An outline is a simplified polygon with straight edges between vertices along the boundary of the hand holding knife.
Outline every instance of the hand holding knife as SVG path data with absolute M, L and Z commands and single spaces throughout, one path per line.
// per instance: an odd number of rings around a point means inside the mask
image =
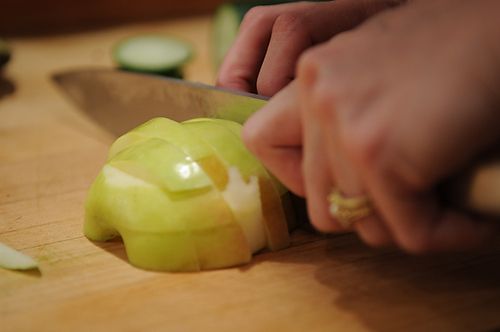
M 140 124 L 154 117 L 162 116 L 178 121 L 202 117 L 214 117 L 227 119 L 242 123 L 256 111 L 266 104 L 266 98 L 262 96 L 226 90 L 203 84 L 156 76 L 106 69 L 83 69 L 58 73 L 53 76 L 54 80 L 76 104 L 83 111 L 98 124 L 115 135 L 120 135 Z M 493 158 L 488 161 L 473 167 L 460 177 L 445 185 L 445 198 L 472 212 L 496 216 L 500 216 L 500 158 Z

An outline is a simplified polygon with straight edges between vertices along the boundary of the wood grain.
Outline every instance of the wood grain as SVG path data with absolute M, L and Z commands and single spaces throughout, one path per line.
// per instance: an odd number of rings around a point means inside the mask
M 410 257 L 394 250 L 375 250 L 367 248 L 352 235 L 322 236 L 301 230 L 294 233 L 292 247 L 279 252 L 259 254 L 250 265 L 232 269 L 185 274 L 161 273 L 141 270 L 128 265 L 121 242 L 99 244 L 88 241 L 82 234 L 83 204 L 88 187 L 102 165 L 112 137 L 87 119 L 68 103 L 50 82 L 50 72 L 71 67 L 91 65 L 111 66 L 108 50 L 117 39 L 130 34 L 153 31 L 175 34 L 192 42 L 197 50 L 197 56 L 187 69 L 188 78 L 211 84 L 214 76 L 208 54 L 210 21 L 208 16 L 153 24 L 133 25 L 65 36 L 10 39 L 15 56 L 3 76 L 15 89 L 0 99 L 0 240 L 39 259 L 41 271 L 28 273 L 0 270 L 0 331 L 332 331 L 486 331 L 500 328 L 500 244 L 481 253 L 455 254 L 426 257 Z

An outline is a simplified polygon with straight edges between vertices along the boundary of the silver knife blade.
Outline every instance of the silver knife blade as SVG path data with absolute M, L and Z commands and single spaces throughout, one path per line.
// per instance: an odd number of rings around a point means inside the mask
M 140 124 L 154 117 L 167 117 L 174 120 L 179 121 L 202 117 L 212 117 L 228 119 L 242 123 L 252 114 L 266 104 L 266 98 L 262 96 L 219 88 L 199 83 L 153 75 L 128 72 L 104 68 L 92 68 L 90 69 L 79 69 L 56 73 L 52 77 L 56 83 L 70 98 L 77 106 L 102 127 L 113 134 L 120 135 L 130 130 Z

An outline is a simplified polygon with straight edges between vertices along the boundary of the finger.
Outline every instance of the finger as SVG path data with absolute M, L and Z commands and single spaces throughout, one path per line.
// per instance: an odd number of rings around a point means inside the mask
M 377 5 L 371 4 L 358 4 L 351 1 L 339 1 L 328 3 L 318 3 L 313 5 L 306 3 L 298 3 L 288 7 L 289 11 L 283 11 L 275 18 L 268 46 L 257 80 L 257 92 L 267 96 L 273 95 L 295 78 L 295 70 L 297 61 L 301 53 L 313 45 L 324 42 L 333 36 L 358 24 L 368 16 L 388 6 L 381 2 Z
M 273 24 L 277 14 L 270 7 L 266 10 L 261 7 L 253 7 L 245 16 L 240 26 L 240 30 L 236 39 L 225 57 L 224 61 L 219 70 L 217 81 L 217 85 L 228 88 L 250 92 L 256 92 L 256 84 L 258 73 L 265 55 L 270 38 Z
M 272 96 L 294 79 L 296 62 L 302 52 L 314 44 L 308 31 L 306 23 L 300 14 L 290 13 L 279 15 L 273 25 L 272 33 L 268 48 L 257 81 L 257 90 L 260 95 Z
M 317 90 L 317 80 L 318 72 L 315 67 L 316 63 L 314 62 L 309 66 L 299 66 L 300 74 L 298 81 L 300 106 L 303 129 L 303 172 L 309 217 L 313 226 L 317 229 L 324 232 L 333 232 L 343 229 L 340 225 L 331 218 L 328 201 L 328 196 L 334 185 L 335 181 L 331 168 L 326 142 L 330 138 L 324 131 L 321 121 L 324 120 L 322 111 L 330 107 L 330 100 L 322 99 L 318 99 Z
M 228 52 L 220 69 L 217 80 L 217 85 L 228 88 L 252 92 L 257 92 L 256 84 L 260 69 L 264 59 L 271 36 L 274 23 L 278 16 L 283 13 L 293 12 L 297 10 L 304 10 L 312 4 L 303 3 L 291 3 L 271 6 L 257 6 L 250 9 L 246 14 L 240 26 L 240 30 L 236 39 Z
M 272 6 L 258 6 L 251 9 L 245 16 L 240 26 L 240 30 L 236 39 L 228 52 L 220 69 L 217 80 L 217 85 L 229 88 L 253 92 L 257 91 L 257 80 L 259 72 L 264 73 L 261 69 L 267 50 L 275 21 L 280 15 L 284 15 L 283 23 L 289 22 L 294 17 L 301 17 L 304 24 L 303 31 L 309 31 L 312 44 L 322 43 L 338 33 L 350 29 L 357 25 L 373 14 L 388 7 L 391 1 L 377 1 L 369 4 L 350 1 L 333 1 L 322 3 L 310 3 L 304 2 L 283 4 Z M 285 53 L 281 60 L 291 57 L 285 67 L 292 68 L 289 64 L 296 55 L 300 47 L 285 43 L 285 47 L 292 48 L 289 54 Z M 285 71 L 286 75 L 281 75 L 280 81 L 276 83 L 271 83 L 271 86 L 278 85 L 284 86 L 282 82 L 285 82 L 290 75 L 290 71 Z M 302 36 L 301 46 L 309 45 Z M 274 68 L 270 65 L 266 65 L 266 70 Z M 272 56 L 270 63 L 277 63 Z M 276 53 L 273 46 L 272 54 Z M 275 93 L 276 89 L 270 91 Z M 280 36 L 279 40 L 283 40 Z M 280 57 L 276 57 L 279 61 Z
M 383 180 L 379 177 L 374 180 L 380 182 L 374 186 L 379 192 L 375 193 L 383 210 L 387 226 L 391 231 L 397 244 L 404 249 L 413 253 L 422 253 L 435 251 L 458 250 L 470 249 L 481 246 L 489 242 L 499 231 L 499 227 L 497 223 L 482 221 L 478 218 L 471 217 L 441 206 L 437 196 L 433 194 L 421 194 L 405 190 L 395 184 L 394 177 L 386 176 Z M 393 179 L 394 183 L 389 183 L 389 179 Z
M 343 229 L 340 225 L 332 220 L 329 210 L 328 202 L 327 198 L 334 184 L 334 179 L 331 175 L 330 167 L 324 144 L 325 138 L 321 130 L 321 126 L 317 119 L 303 115 L 303 122 L 304 134 L 303 149 L 304 153 L 303 158 L 303 173 L 308 211 L 311 222 L 315 228 L 323 232 L 333 232 Z
M 332 175 L 336 180 L 338 190 L 347 198 L 351 197 L 372 196 L 365 186 L 362 179 L 362 169 L 355 166 L 355 163 L 350 161 L 348 154 L 341 142 L 341 137 L 342 127 L 335 130 L 328 130 L 324 132 L 337 132 L 328 141 L 328 151 L 336 151 L 328 156 L 330 160 Z M 353 227 L 364 242 L 370 246 L 377 247 L 387 246 L 394 243 L 393 237 L 389 229 L 381 219 L 377 212 L 377 208 L 371 201 L 373 213 L 365 217 L 362 217 L 353 221 Z
M 334 114 L 343 110 L 335 110 L 333 105 L 333 110 L 332 114 L 321 122 L 324 128 L 323 131 L 330 134 L 326 142 L 328 150 L 333 153 L 328 154 L 331 167 L 332 175 L 336 180 L 336 187 L 345 197 L 356 197 L 365 196 L 370 197 L 370 193 L 365 185 L 363 177 L 363 168 L 358 166 L 356 162 L 351 160 L 349 152 L 349 144 L 345 141 L 350 139 L 349 127 L 341 120 L 345 117 L 340 114 Z M 364 242 L 369 245 L 375 247 L 381 247 L 393 244 L 393 237 L 389 229 L 381 219 L 377 212 L 377 208 L 371 201 L 373 213 L 365 217 L 353 221 L 353 227 Z M 325 84 L 318 84 L 326 90 L 321 93 L 326 95 L 323 99 L 328 98 L 332 95 L 331 91 L 328 91 Z M 334 99 L 329 103 L 334 105 Z
M 472 249 L 487 245 L 499 232 L 497 221 L 487 221 L 461 214 L 451 210 L 447 210 L 442 213 L 441 218 L 434 229 L 431 230 L 431 240 L 429 250 L 434 251 L 457 250 Z
M 303 108 L 308 110 L 305 116 L 311 118 L 315 118 L 320 127 L 319 131 L 324 132 L 323 143 L 325 147 L 325 157 L 328 158 L 330 179 L 335 179 L 336 187 L 347 197 L 352 196 L 367 195 L 361 175 L 362 168 L 355 168 L 356 164 L 350 160 L 344 143 L 346 135 L 342 120 L 343 117 L 336 105 L 335 93 L 332 89 L 331 79 L 336 77 L 333 68 L 329 67 L 322 50 L 325 47 L 319 47 L 314 51 L 310 51 L 308 56 L 304 58 L 299 67 L 300 75 L 299 83 L 302 90 L 307 95 L 302 98 L 310 102 Z M 363 240 L 371 246 L 384 246 L 392 243 L 392 236 L 374 210 L 374 215 L 355 220 L 354 227 Z M 339 229 L 340 222 L 330 222 L 332 230 Z M 329 195 L 325 191 L 333 187 L 324 189 L 322 195 Z
M 280 180 L 286 187 L 299 196 L 304 196 L 304 191 L 302 173 L 302 129 L 300 121 L 300 115 L 298 110 L 297 95 L 294 82 L 281 91 L 267 103 L 268 104 L 256 113 L 245 123 L 242 135 L 245 143 L 249 149 L 261 160 L 268 170 Z
M 354 227 L 357 233 L 362 240 L 368 245 L 374 247 L 386 247 L 394 244 L 394 241 L 389 229 L 386 226 L 382 220 L 378 216 L 374 216 L 376 217 L 364 218 L 359 220 L 354 223 Z

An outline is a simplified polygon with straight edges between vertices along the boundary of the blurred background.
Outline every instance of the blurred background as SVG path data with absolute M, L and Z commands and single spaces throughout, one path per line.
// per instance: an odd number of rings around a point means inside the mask
M 0 5 L 0 36 L 6 37 L 24 35 L 32 35 L 60 33 L 88 29 L 95 29 L 119 24 L 160 20 L 213 13 L 216 7 L 224 2 L 220 0 L 142 0 L 138 1 L 116 0 L 78 0 L 74 1 L 60 0 L 1 0 Z
M 153 34 L 179 38 L 192 46 L 192 55 L 189 60 L 174 70 L 174 75 L 206 83 L 214 83 L 216 72 L 238 32 L 239 25 L 246 12 L 255 5 L 268 5 L 291 1 L 285 0 L 145 0 L 136 1 L 116 0 L 78 0 L 74 1 L 60 0 L 1 0 L 0 5 L 0 72 L 4 78 L 13 75 L 16 70 L 25 71 L 27 66 L 50 71 L 68 65 L 102 65 L 109 66 L 118 65 L 111 55 L 118 42 L 131 36 Z

